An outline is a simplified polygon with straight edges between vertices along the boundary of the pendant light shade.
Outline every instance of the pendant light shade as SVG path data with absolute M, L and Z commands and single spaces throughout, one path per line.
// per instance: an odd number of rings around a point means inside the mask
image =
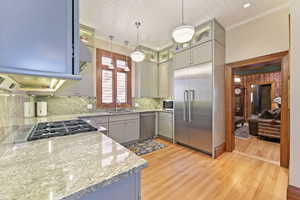
M 187 25 L 183 25 L 176 27 L 172 34 L 173 38 L 174 38 L 175 42 L 180 43 L 185 43 L 190 41 L 193 37 L 195 33 L 195 28 L 193 26 Z
M 176 27 L 172 34 L 173 39 L 178 43 L 185 43 L 190 41 L 193 37 L 195 33 L 195 28 L 193 26 L 184 24 L 184 4 L 183 0 L 182 1 L 182 25 Z
M 138 62 L 142 62 L 145 58 L 145 54 L 141 51 L 138 49 L 137 49 L 131 53 L 131 57 L 133 61 Z
M 142 62 L 145 58 L 145 54 L 138 48 L 139 44 L 139 28 L 141 25 L 141 23 L 140 22 L 136 22 L 135 24 L 137 29 L 137 47 L 131 54 L 131 59 L 136 62 Z

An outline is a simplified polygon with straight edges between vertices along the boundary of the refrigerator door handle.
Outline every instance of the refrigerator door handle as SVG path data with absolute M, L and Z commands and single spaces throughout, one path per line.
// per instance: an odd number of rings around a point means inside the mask
M 184 99 L 183 114 L 183 120 L 186 121 L 186 102 L 188 101 L 186 101 L 188 98 L 188 90 L 185 90 L 184 93 Z
M 191 111 L 191 90 L 189 90 L 188 93 L 188 122 L 191 123 L 192 122 Z

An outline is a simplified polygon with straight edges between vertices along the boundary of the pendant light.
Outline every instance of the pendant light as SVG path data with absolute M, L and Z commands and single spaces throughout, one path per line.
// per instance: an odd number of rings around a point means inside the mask
M 124 71 L 127 72 L 131 71 L 130 70 L 128 64 L 127 56 L 125 56 L 125 67 Z M 128 47 L 129 42 L 128 41 L 124 41 L 125 46 Z
M 184 22 L 184 0 L 182 0 L 182 25 L 176 27 L 172 34 L 174 40 L 178 43 L 185 43 L 190 41 L 193 37 L 195 33 L 195 29 L 194 27 L 190 25 L 186 25 Z
M 112 44 L 112 42 L 114 38 L 114 36 L 110 35 L 109 34 L 110 42 L 110 57 L 111 61 L 109 67 L 107 68 L 112 69 L 114 69 L 113 60 Z
M 141 25 L 141 23 L 140 22 L 136 22 L 135 25 L 137 29 L 137 46 L 135 50 L 131 53 L 131 57 L 133 61 L 138 62 L 142 62 L 145 58 L 145 54 L 140 50 L 139 45 L 139 28 Z

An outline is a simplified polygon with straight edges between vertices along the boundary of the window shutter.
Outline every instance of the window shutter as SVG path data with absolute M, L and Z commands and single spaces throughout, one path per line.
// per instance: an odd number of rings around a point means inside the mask
M 102 103 L 107 103 L 105 104 L 113 103 L 113 75 L 112 70 L 102 70 Z
M 127 103 L 127 77 L 125 72 L 117 72 L 117 99 L 119 103 Z

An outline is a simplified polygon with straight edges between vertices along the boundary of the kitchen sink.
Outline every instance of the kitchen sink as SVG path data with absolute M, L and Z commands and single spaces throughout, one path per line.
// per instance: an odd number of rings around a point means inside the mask
M 121 109 L 123 110 L 119 110 L 115 111 L 117 110 L 109 111 L 108 112 L 112 114 L 117 113 L 128 113 L 135 112 L 133 110 Z

